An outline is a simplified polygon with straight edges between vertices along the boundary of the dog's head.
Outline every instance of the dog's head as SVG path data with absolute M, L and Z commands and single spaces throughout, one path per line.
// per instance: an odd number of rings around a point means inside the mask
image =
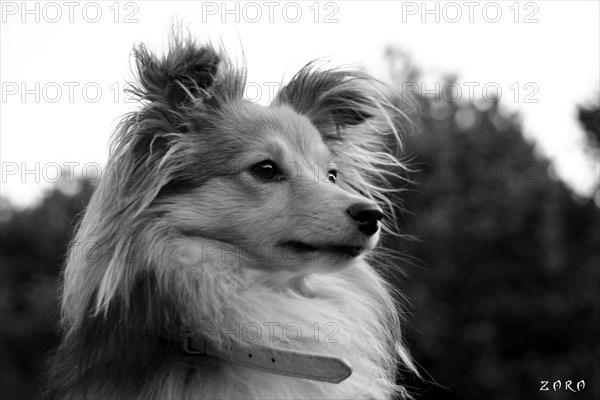
M 315 62 L 307 65 L 280 89 L 274 101 L 266 107 L 244 100 L 245 72 L 231 61 L 224 52 L 210 45 L 198 45 L 189 40 L 173 40 L 168 54 L 161 58 L 140 47 L 135 52 L 139 81 L 134 91 L 145 105 L 134 117 L 127 119 L 117 138 L 114 161 L 122 170 L 121 182 L 128 182 L 114 194 L 130 200 L 122 203 L 139 213 L 156 216 L 178 234 L 210 239 L 235 245 L 237 250 L 264 266 L 309 272 L 322 268 L 335 269 L 376 246 L 388 208 L 384 186 L 385 176 L 400 165 L 385 146 L 398 144 L 398 127 L 404 115 L 395 107 L 386 87 L 364 72 L 322 67 Z

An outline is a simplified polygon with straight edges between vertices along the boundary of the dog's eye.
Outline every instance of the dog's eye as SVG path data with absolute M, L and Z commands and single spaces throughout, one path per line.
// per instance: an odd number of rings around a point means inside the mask
M 279 180 L 283 179 L 283 175 L 277 165 L 273 161 L 269 160 L 265 160 L 255 165 L 252 168 L 252 173 L 257 177 L 263 180 Z
M 327 178 L 329 181 L 330 182 L 335 183 L 337 182 L 337 178 L 338 172 L 337 170 L 331 170 L 327 172 Z

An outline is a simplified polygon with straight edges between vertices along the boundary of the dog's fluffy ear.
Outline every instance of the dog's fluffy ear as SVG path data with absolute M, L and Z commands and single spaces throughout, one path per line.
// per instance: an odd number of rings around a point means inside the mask
M 136 92 L 143 100 L 154 102 L 163 102 L 175 110 L 195 98 L 210 97 L 210 89 L 215 80 L 221 59 L 219 54 L 211 45 L 199 45 L 190 40 L 176 38 L 171 40 L 168 52 L 161 58 L 153 54 L 142 44 L 133 49 L 136 65 L 139 85 Z
M 128 90 L 143 104 L 140 110 L 129 114 L 121 123 L 113 137 L 111 150 L 113 162 L 119 166 L 119 174 L 130 183 L 124 186 L 128 196 L 152 187 L 156 192 L 174 177 L 183 175 L 194 158 L 188 155 L 196 147 L 195 138 L 204 125 L 204 120 L 209 119 L 222 104 L 242 97 L 245 80 L 245 68 L 234 66 L 220 47 L 209 44 L 201 44 L 190 38 L 183 38 L 174 34 L 164 55 L 158 55 L 151 52 L 143 45 L 136 46 L 133 53 L 137 78 Z M 147 193 L 150 200 L 157 193 Z
M 356 126 L 369 121 L 373 123 L 377 120 L 386 119 L 393 115 L 389 94 L 385 94 L 385 87 L 365 72 L 340 69 L 328 69 L 320 68 L 318 64 L 313 62 L 308 64 L 297 73 L 288 84 L 280 90 L 275 100 L 275 104 L 286 104 L 292 107 L 295 111 L 308 117 L 326 139 L 335 137 L 340 129 Z
M 339 68 L 326 68 L 319 62 L 308 64 L 297 73 L 288 84 L 282 87 L 274 100 L 273 104 L 286 106 L 307 117 L 320 133 L 324 142 L 336 156 L 336 163 L 344 175 L 341 183 L 376 201 L 392 214 L 395 207 L 386 195 L 389 191 L 389 179 L 403 179 L 398 173 L 406 168 L 396 157 L 401 151 L 401 136 L 412 124 L 401 107 L 412 113 L 410 104 L 402 99 L 401 94 L 393 88 L 374 78 L 364 71 Z

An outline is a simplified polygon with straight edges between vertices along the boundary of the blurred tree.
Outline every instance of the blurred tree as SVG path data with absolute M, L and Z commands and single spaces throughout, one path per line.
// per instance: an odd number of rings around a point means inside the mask
M 49 353 L 57 342 L 58 300 L 58 279 L 76 217 L 87 203 L 92 190 L 90 184 L 85 182 L 70 183 L 76 194 L 70 195 L 64 194 L 65 182 L 54 188 L 36 208 L 17 211 L 6 200 L 2 199 L 2 216 L 0 224 L 0 344 L 0 386 L 2 390 L 1 398 L 14 399 L 33 398 L 42 374 L 46 371 Z
M 600 148 L 600 99 L 597 99 L 596 102 L 587 107 L 581 106 L 578 107 L 578 118 L 586 133 L 590 147 L 596 148 L 596 149 Z
M 600 207 L 600 98 L 597 97 L 596 100 L 587 106 L 578 106 L 578 118 L 586 134 L 588 148 L 587 149 L 587 153 L 596 169 L 597 169 L 595 179 L 596 184 L 594 196 L 596 200 L 596 204 Z
M 600 320 L 600 211 L 590 199 L 576 202 L 570 189 L 549 175 L 550 163 L 536 154 L 534 145 L 524 139 L 518 115 L 505 112 L 499 102 L 452 100 L 454 95 L 426 96 L 417 94 L 415 98 L 420 111 L 421 133 L 407 136 L 406 151 L 413 159 L 415 190 L 404 193 L 403 207 L 411 212 L 398 220 L 403 232 L 418 239 L 402 243 L 388 239 L 387 244 L 401 254 L 408 255 L 422 261 L 406 266 L 410 283 L 399 279 L 397 283 L 411 301 L 414 315 L 408 337 L 414 357 L 441 387 L 414 380 L 408 381 L 424 399 L 572 399 L 570 391 L 540 392 L 540 380 L 585 381 L 587 386 L 579 398 L 599 398 Z M 407 87 L 407 82 L 419 82 L 419 75 L 401 53 L 389 51 L 390 64 L 398 86 Z M 586 113 L 583 120 L 589 125 L 598 116 Z M 404 69 L 396 70 L 394 65 L 402 65 Z

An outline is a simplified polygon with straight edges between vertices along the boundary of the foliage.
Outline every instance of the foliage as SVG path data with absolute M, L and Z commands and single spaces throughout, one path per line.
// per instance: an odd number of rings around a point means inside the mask
M 32 209 L 17 211 L 4 201 L 2 208 L 2 220 L 0 226 L 0 321 L 0 383 L 3 398 L 12 399 L 33 397 L 42 375 L 48 368 L 47 362 L 50 351 L 58 342 L 57 322 L 58 318 L 58 278 L 77 216 L 87 203 L 92 191 L 91 186 L 82 182 L 71 183 L 79 192 L 71 197 L 58 188 L 53 189 L 38 206 Z
M 505 113 L 498 102 L 469 103 L 418 97 L 422 132 L 408 137 L 407 152 L 414 155 L 413 166 L 420 171 L 412 177 L 416 184 L 404 196 L 404 208 L 409 211 L 400 222 L 402 233 L 413 236 L 415 241 L 388 243 L 413 263 L 403 265 L 409 278 L 397 282 L 412 303 L 412 326 L 407 335 L 415 359 L 439 386 L 414 379 L 410 382 L 424 399 L 561 399 L 573 396 L 570 391 L 540 392 L 540 381 L 574 381 L 585 380 L 587 386 L 581 398 L 599 398 L 600 319 L 600 211 L 591 199 L 579 199 L 561 182 L 552 177 L 550 163 L 536 154 L 535 146 L 524 139 L 518 116 Z M 412 79 L 419 79 L 413 70 Z

